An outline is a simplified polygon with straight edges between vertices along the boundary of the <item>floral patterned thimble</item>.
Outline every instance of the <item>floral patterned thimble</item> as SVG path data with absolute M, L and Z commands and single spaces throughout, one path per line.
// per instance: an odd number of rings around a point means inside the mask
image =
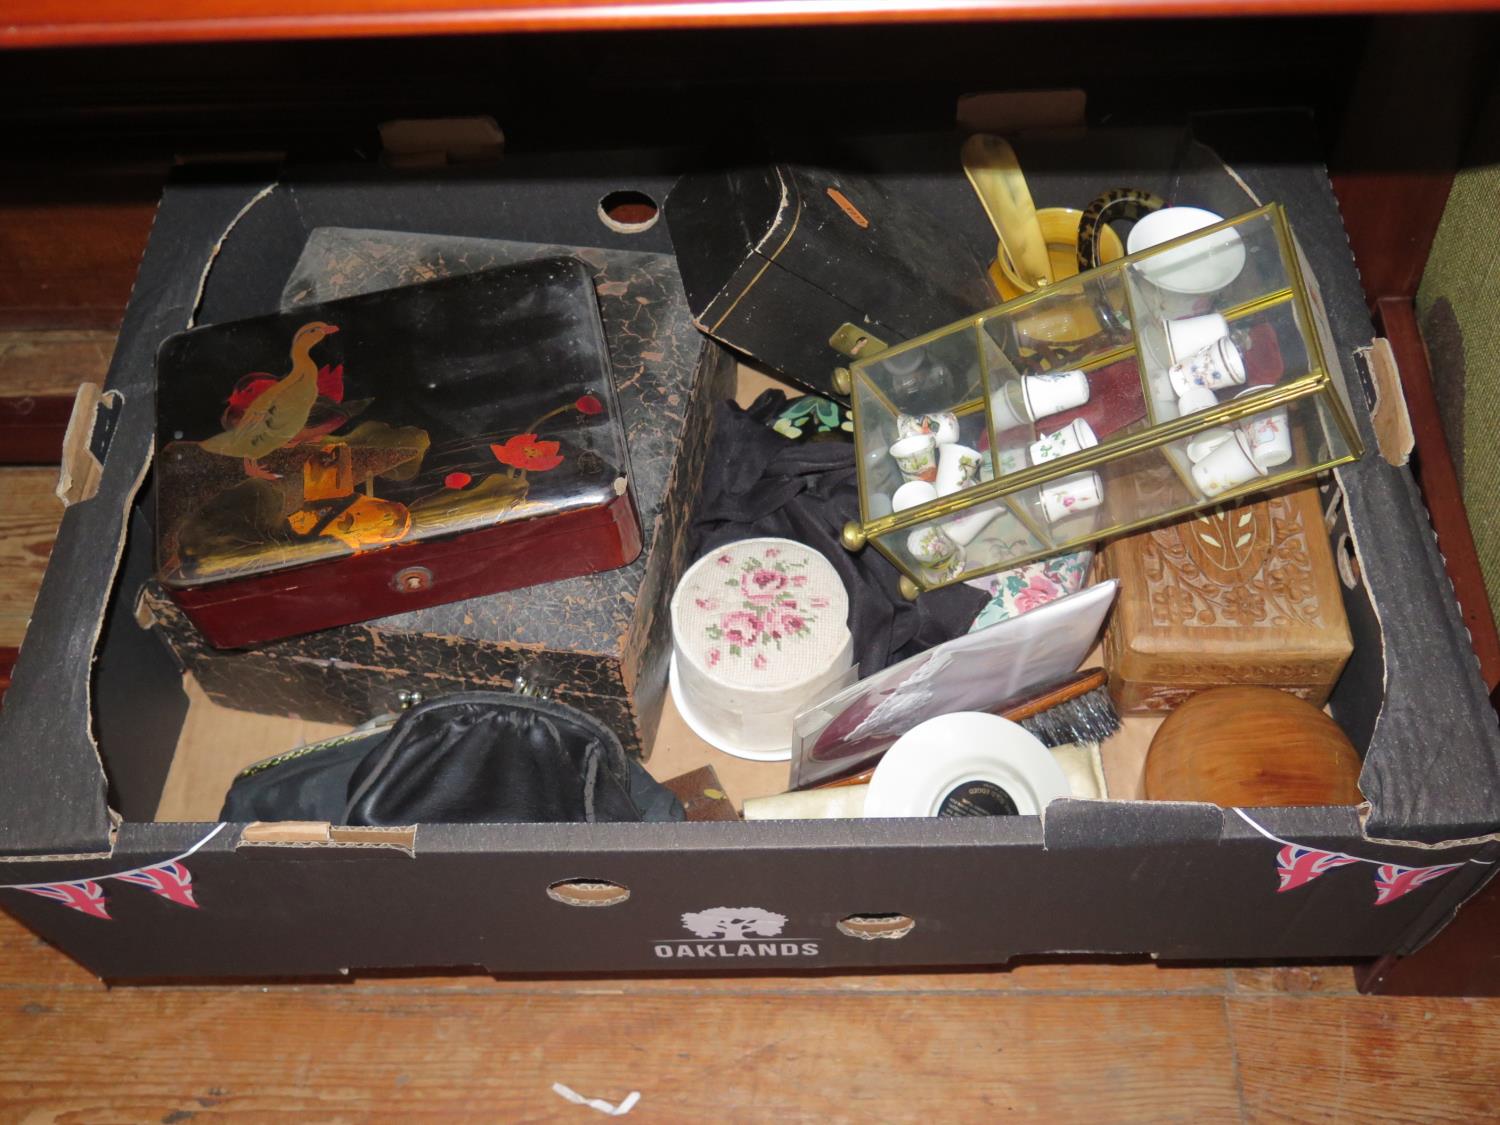
M 956 415 L 949 411 L 918 415 L 902 414 L 897 417 L 897 429 L 899 437 L 905 437 L 921 434 L 931 434 L 938 445 L 956 442 L 959 437 L 959 423 Z
M 1257 465 L 1264 469 L 1274 468 L 1290 460 L 1293 454 L 1288 416 L 1284 408 L 1280 407 L 1251 416 L 1240 424 L 1249 444 L 1251 457 Z M 1240 397 L 1257 392 L 1264 388 L 1254 388 L 1240 393 Z
M 1189 387 L 1198 386 L 1214 391 L 1242 384 L 1246 378 L 1246 370 L 1240 349 L 1230 337 L 1224 337 L 1174 363 L 1168 370 L 1169 381 L 1179 396 L 1184 395 Z
M 931 566 L 923 565 L 920 569 L 926 582 L 934 585 L 947 583 L 959 577 L 965 572 L 967 564 L 964 550 L 961 546 L 955 554 L 938 564 Z
M 939 567 L 953 559 L 958 554 L 959 546 L 939 528 L 934 525 L 915 529 L 908 537 L 907 544 L 909 553 L 922 565 L 930 567 Z
M 1103 492 L 1102 481 L 1097 472 L 1090 471 L 1070 476 L 1043 486 L 1040 490 L 1040 501 L 1042 509 L 1049 522 L 1056 523 L 1074 515 L 1094 509 L 1102 503 Z
M 983 458 L 979 452 L 971 448 L 954 443 L 938 446 L 938 469 L 935 483 L 938 495 L 946 496 L 979 483 Z
M 1029 447 L 1030 460 L 1033 465 L 1068 455 L 1098 444 L 1098 440 L 1091 426 L 1085 419 L 1079 418 L 1060 430 L 1044 436 Z
M 1090 387 L 1087 376 L 1082 370 L 1070 370 L 1027 375 L 1022 378 L 1023 392 L 1027 410 L 1032 419 L 1038 419 L 1080 406 L 1087 402 L 1090 396 Z
M 1193 479 L 1206 496 L 1213 497 L 1268 473 L 1252 458 L 1249 440 L 1243 431 L 1234 431 L 1232 438 L 1215 447 L 1203 460 L 1192 466 L 1191 473 Z
M 935 482 L 937 474 L 936 442 L 932 434 L 919 434 L 901 438 L 890 446 L 890 451 L 906 481 L 919 480 Z

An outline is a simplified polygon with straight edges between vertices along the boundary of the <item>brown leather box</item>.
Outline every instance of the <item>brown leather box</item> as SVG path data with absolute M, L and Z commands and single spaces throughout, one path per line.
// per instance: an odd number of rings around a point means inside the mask
M 1120 594 L 1104 640 L 1112 694 L 1123 711 L 1167 712 L 1201 690 L 1220 685 L 1261 685 L 1284 689 L 1320 706 L 1326 701 L 1352 650 L 1351 637 L 1316 487 L 1302 487 L 1250 504 L 1213 510 L 1194 518 L 1117 540 L 1104 549 L 1098 565 L 1104 576 L 1121 580 Z

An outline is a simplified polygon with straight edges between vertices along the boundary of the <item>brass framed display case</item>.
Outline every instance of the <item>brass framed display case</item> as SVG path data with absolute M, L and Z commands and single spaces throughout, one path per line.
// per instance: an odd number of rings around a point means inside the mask
M 1272 203 L 1227 221 L 1182 207 L 1166 223 L 1199 228 L 860 360 L 848 368 L 859 468 L 860 518 L 844 527 L 844 545 L 853 551 L 872 543 L 901 570 L 913 595 L 1301 480 L 1359 457 L 1362 451 L 1323 310 L 1282 206 Z

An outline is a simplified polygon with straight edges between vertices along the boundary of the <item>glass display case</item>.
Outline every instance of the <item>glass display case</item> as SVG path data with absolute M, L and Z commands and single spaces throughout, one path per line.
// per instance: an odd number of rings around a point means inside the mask
M 854 363 L 848 371 L 859 469 L 861 517 L 844 527 L 844 544 L 853 551 L 871 543 L 903 571 L 912 594 L 1122 534 L 1295 481 L 1357 458 L 1361 450 L 1341 372 L 1325 353 L 1326 327 L 1281 205 L 1272 204 L 1077 275 Z

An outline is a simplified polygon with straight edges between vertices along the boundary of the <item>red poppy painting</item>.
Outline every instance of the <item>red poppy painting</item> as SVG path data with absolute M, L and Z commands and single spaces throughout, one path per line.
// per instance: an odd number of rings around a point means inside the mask
M 493 444 L 489 447 L 497 460 L 506 465 L 526 471 L 543 471 L 552 469 L 563 463 L 563 458 L 559 452 L 560 442 L 540 440 L 534 432 L 514 436 L 503 444 Z

